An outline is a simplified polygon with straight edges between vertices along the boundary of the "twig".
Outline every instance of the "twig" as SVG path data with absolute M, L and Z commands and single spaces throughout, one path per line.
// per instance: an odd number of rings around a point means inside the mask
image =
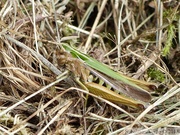
M 62 73 L 60 70 L 59 70 L 51 63 L 45 58 L 40 54 L 39 54 L 24 44 L 16 40 L 10 36 L 8 35 L 4 35 L 5 39 L 6 38 L 17 45 L 18 46 L 28 51 L 30 51 L 33 56 L 41 60 L 43 64 L 47 66 L 54 74 L 59 75 Z
M 92 36 L 96 28 L 96 26 L 97 26 L 103 11 L 105 6 L 107 2 L 107 0 L 103 0 L 102 4 L 96 18 L 90 33 L 87 40 L 85 45 L 84 52 L 86 53 L 89 47 L 88 47 L 91 42 L 92 38 Z

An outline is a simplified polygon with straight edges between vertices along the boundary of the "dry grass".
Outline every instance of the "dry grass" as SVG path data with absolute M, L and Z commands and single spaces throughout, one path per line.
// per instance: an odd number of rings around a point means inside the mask
M 0 0 L 0 90 L 0 134 L 17 134 L 21 135 L 34 134 L 68 134 L 106 134 L 110 135 L 117 134 L 143 134 L 147 133 L 156 134 L 180 134 L 180 83 L 180 22 L 179 7 L 180 3 L 176 0 L 170 2 L 165 1 L 157 3 L 153 0 L 145 1 L 124 1 L 114 0 L 108 1 L 84 0 L 74 1 L 64 0 L 63 2 L 55 1 L 38 1 L 18 0 L 12 1 Z M 133 109 L 122 105 L 116 105 L 97 96 L 89 93 L 91 96 L 86 100 L 87 91 L 79 88 L 75 82 L 74 76 L 68 71 L 66 66 L 58 65 L 57 55 L 56 50 L 60 49 L 61 43 L 67 43 L 74 46 L 102 62 L 125 74 L 134 78 L 153 82 L 157 84 L 158 90 L 152 92 L 152 100 L 144 110 Z

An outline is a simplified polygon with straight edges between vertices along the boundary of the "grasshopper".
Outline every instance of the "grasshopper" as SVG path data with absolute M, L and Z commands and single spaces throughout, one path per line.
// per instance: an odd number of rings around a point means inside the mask
M 89 56 L 85 54 L 84 54 L 72 47 L 67 44 L 62 44 L 63 49 L 67 52 L 68 52 L 67 56 L 62 56 L 65 58 L 60 60 L 61 62 L 66 64 L 68 69 L 72 72 L 81 80 L 83 85 L 92 93 L 96 95 L 115 103 L 119 104 L 123 104 L 134 108 L 138 108 L 144 106 L 145 103 L 151 101 L 151 96 L 149 92 L 150 91 L 156 88 L 155 84 L 153 83 L 149 83 L 147 82 L 134 79 L 131 78 L 114 71 L 111 69 L 106 65 L 101 63 Z M 106 87 L 93 82 L 89 82 L 87 76 L 91 73 L 98 77 L 113 88 L 113 89 L 117 90 L 122 94 L 119 94 L 111 90 Z

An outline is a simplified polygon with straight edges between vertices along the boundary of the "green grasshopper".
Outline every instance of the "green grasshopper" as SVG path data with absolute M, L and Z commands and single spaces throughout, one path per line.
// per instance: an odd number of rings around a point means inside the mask
M 82 80 L 83 81 L 83 85 L 92 93 L 108 100 L 115 103 L 119 103 L 130 106 L 134 108 L 142 107 L 143 106 L 145 102 L 149 102 L 151 100 L 151 96 L 149 92 L 147 91 L 149 91 L 156 88 L 155 84 L 130 78 L 126 76 L 114 71 L 111 69 L 106 65 L 99 62 L 91 57 L 87 55 L 82 53 L 74 48 L 66 44 L 62 44 L 62 47 L 68 52 L 76 59 L 77 59 L 82 63 L 83 63 L 88 70 L 93 74 L 101 79 L 108 84 L 113 88 L 121 93 L 121 95 L 113 91 L 112 91 L 105 87 L 100 85 L 93 82 L 89 82 L 88 83 L 87 78 Z

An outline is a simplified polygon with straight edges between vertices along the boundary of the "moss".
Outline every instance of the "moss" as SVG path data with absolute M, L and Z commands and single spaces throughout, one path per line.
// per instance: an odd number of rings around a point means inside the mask
M 165 80 L 165 76 L 161 71 L 154 68 L 149 68 L 147 72 L 149 77 L 151 77 L 151 78 L 156 80 L 160 82 L 163 82 Z
M 173 39 L 175 38 L 177 30 L 178 24 L 178 20 L 180 16 L 178 14 L 174 14 L 176 13 L 174 9 L 170 8 L 170 9 L 164 11 L 163 16 L 164 20 L 165 18 L 164 23 L 168 23 L 169 24 L 167 28 L 167 37 L 164 48 L 162 50 L 162 56 L 167 56 L 170 52 L 171 47 L 173 46 Z
M 165 45 L 162 51 L 162 56 L 167 56 L 170 52 L 170 50 L 172 46 L 173 42 L 172 41 L 175 36 L 174 30 L 175 32 L 175 26 L 171 24 L 170 26 L 169 24 L 167 31 L 168 29 L 167 39 L 165 43 Z

